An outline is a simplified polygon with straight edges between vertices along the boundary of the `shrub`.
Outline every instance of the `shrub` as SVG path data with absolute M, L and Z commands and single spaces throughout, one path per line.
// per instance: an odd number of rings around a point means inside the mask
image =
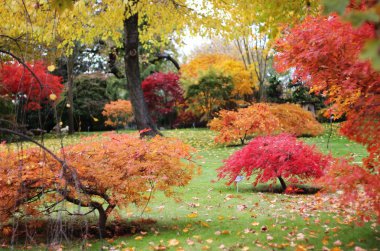
M 60 160 L 38 149 L 27 149 L 21 154 L 4 146 L 0 146 L 0 205 L 0 222 L 5 223 L 13 216 L 21 217 L 25 215 L 34 216 L 39 216 L 62 210 L 61 203 L 69 202 L 90 211 L 97 211 L 99 216 L 99 228 L 103 234 L 107 219 L 115 207 L 124 208 L 130 203 L 141 204 L 149 201 L 150 193 L 159 190 L 164 192 L 166 196 L 175 195 L 172 190 L 172 186 L 185 186 L 190 180 L 194 170 L 194 163 L 183 159 L 191 160 L 192 148 L 175 139 L 156 137 L 150 140 L 140 139 L 136 136 L 112 133 L 108 133 L 102 137 L 95 136 L 83 139 L 82 143 L 64 148 L 56 156 L 60 156 Z M 69 205 L 63 208 L 69 211 L 73 207 Z
M 107 117 L 107 121 L 106 119 L 105 124 L 106 125 L 112 126 L 117 128 L 120 126 L 126 126 L 133 113 L 131 102 L 126 100 L 117 100 L 105 105 L 104 107 L 104 111 L 102 113 L 103 116 Z
M 279 122 L 277 118 L 272 115 L 269 105 L 265 104 L 255 104 L 246 108 L 242 108 L 237 111 L 231 111 L 223 110 L 219 112 L 219 117 L 215 118 L 208 124 L 211 130 L 219 132 L 215 139 L 216 143 L 231 143 L 239 140 L 243 145 L 248 136 L 267 134 L 274 132 L 279 126 Z
M 236 177 L 240 175 L 244 175 L 249 179 L 253 174 L 255 178 L 254 184 L 255 186 L 259 183 L 264 183 L 270 181 L 274 183 L 279 180 L 284 191 L 287 187 L 285 179 L 293 183 L 301 183 L 309 180 L 312 178 L 320 178 L 323 174 L 323 169 L 329 165 L 331 157 L 322 154 L 315 150 L 315 147 L 307 145 L 288 134 L 282 134 L 274 136 L 261 136 L 254 139 L 246 146 L 232 155 L 225 161 L 223 166 L 217 170 L 219 179 L 226 178 L 229 184 L 235 181 Z
M 323 127 L 316 120 L 311 113 L 294 104 L 272 104 L 258 103 L 245 108 L 238 109 L 237 111 L 231 111 L 223 110 L 219 112 L 219 116 L 215 118 L 208 124 L 211 130 L 219 132 L 215 139 L 216 143 L 230 144 L 239 140 L 242 145 L 248 137 L 259 135 L 265 135 L 273 133 L 279 133 L 283 132 L 299 136 L 307 135 L 316 136 L 323 132 Z
M 324 128 L 315 118 L 311 112 L 307 111 L 296 104 L 271 104 L 270 107 L 271 112 L 274 116 L 278 118 L 280 122 L 280 126 L 279 131 L 291 134 L 297 136 L 317 136 L 323 133 Z

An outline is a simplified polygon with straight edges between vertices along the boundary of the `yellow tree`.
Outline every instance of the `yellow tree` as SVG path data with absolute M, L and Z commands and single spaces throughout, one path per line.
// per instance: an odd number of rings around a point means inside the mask
M 289 1 L 273 0 L 269 1 L 263 0 L 231 0 L 231 7 L 223 32 L 224 36 L 235 44 L 240 54 L 245 66 L 257 80 L 259 92 L 258 99 L 262 102 L 265 98 L 265 85 L 271 65 L 273 50 L 272 48 L 274 39 L 279 36 L 283 29 L 296 23 L 303 19 L 307 14 L 312 14 L 318 11 L 319 1 L 315 0 L 293 0 Z
M 186 28 L 192 32 L 205 31 L 207 27 L 215 27 L 220 26 L 220 20 L 224 15 L 215 9 L 228 8 L 228 3 L 222 0 L 202 1 L 187 1 L 183 0 L 161 1 L 136 0 L 122 1 L 117 0 L 87 1 L 50 0 L 43 1 L 21 0 L 4 0 L 1 18 L 0 34 L 9 41 L 17 40 L 18 43 L 22 37 L 29 41 L 42 46 L 29 46 L 34 53 L 40 48 L 54 47 L 53 55 L 63 49 L 69 56 L 76 42 L 90 44 L 96 39 L 111 40 L 115 42 L 117 46 L 124 46 L 124 52 L 125 70 L 128 81 L 127 85 L 129 90 L 138 129 L 151 128 L 145 134 L 153 135 L 159 133 L 149 115 L 141 87 L 138 48 L 139 44 L 144 44 L 149 50 L 149 46 L 163 46 L 173 39 L 178 40 L 180 32 Z M 17 43 L 11 49 L 18 48 Z
M 250 74 L 245 68 L 242 62 L 235 59 L 230 56 L 223 54 L 200 54 L 188 63 L 181 67 L 181 80 L 186 90 L 191 85 L 198 84 L 199 79 L 210 71 L 213 71 L 224 74 L 223 75 L 231 77 L 233 86 L 232 94 L 241 96 L 247 94 L 252 94 L 253 90 L 255 87 L 255 81 L 251 80 Z

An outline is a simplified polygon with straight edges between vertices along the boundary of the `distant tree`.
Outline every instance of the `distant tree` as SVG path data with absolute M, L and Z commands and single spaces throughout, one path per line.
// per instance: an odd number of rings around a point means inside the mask
M 217 73 L 213 71 L 209 71 L 208 73 L 204 75 L 200 78 L 198 83 L 190 86 L 187 91 L 186 97 L 189 108 L 192 111 L 196 114 L 202 115 L 202 121 L 208 121 L 212 118 L 215 113 L 226 105 L 230 98 L 233 88 L 232 79 L 223 75 Z
M 286 134 L 281 134 L 274 136 L 261 136 L 257 137 L 246 146 L 232 155 L 225 161 L 223 166 L 217 170 L 219 179 L 226 178 L 229 184 L 233 183 L 237 176 L 244 175 L 249 179 L 251 176 L 255 177 L 254 185 L 270 181 L 274 184 L 279 180 L 284 192 L 287 187 L 286 180 L 292 183 L 300 183 L 311 180 L 313 178 L 320 178 L 323 174 L 323 170 L 330 165 L 331 157 L 325 156 L 316 150 L 314 146 L 310 146 L 296 139 L 296 137 Z
M 247 94 L 252 94 L 254 89 L 256 85 L 255 81 L 251 79 L 250 73 L 244 67 L 243 63 L 240 61 L 235 59 L 230 56 L 222 54 L 201 54 L 196 57 L 186 64 L 182 65 L 181 70 L 181 82 L 184 86 L 186 90 L 190 85 L 197 84 L 203 76 L 211 71 L 222 75 L 231 78 L 231 82 L 233 86 L 232 95 L 236 96 L 237 95 L 242 97 Z
M 142 83 L 142 88 L 144 93 L 144 97 L 147 103 L 150 112 L 152 117 L 157 120 L 158 119 L 166 116 L 170 116 L 175 112 L 175 108 L 177 104 L 183 103 L 184 99 L 184 92 L 182 88 L 179 83 L 179 76 L 174 73 L 165 73 L 157 72 L 159 73 L 154 73 L 146 78 Z
M 14 102 L 21 105 L 24 110 L 36 110 L 41 109 L 41 104 L 50 102 L 48 100 L 55 100 L 59 97 L 63 90 L 62 79 L 49 73 L 45 64 L 41 61 L 37 61 L 37 62 L 25 64 L 34 71 L 35 76 L 21 64 L 17 62 L 11 62 L 3 63 L 0 67 L 0 95 L 9 95 Z M 41 83 L 40 84 L 36 78 L 40 79 Z
M 269 82 L 267 87 L 266 90 L 266 94 L 265 94 L 267 102 L 276 103 L 282 103 L 286 102 L 286 100 L 283 96 L 284 92 L 284 88 L 283 83 L 278 77 L 274 75 L 275 76 L 271 76 L 268 81 Z
M 131 102 L 127 100 L 116 100 L 118 101 L 113 101 L 108 104 L 105 105 L 103 110 L 102 115 L 106 117 L 105 125 L 111 126 L 116 128 L 117 130 L 120 126 L 125 127 L 129 121 L 130 121 L 133 114 Z

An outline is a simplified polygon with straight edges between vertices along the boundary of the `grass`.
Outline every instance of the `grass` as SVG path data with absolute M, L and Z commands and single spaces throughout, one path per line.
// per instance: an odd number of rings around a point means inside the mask
M 206 129 L 183 129 L 163 131 L 165 136 L 177 137 L 199 149 L 198 155 L 203 157 L 197 161 L 202 167 L 202 174 L 195 177 L 188 186 L 176 189 L 180 193 L 181 203 L 165 197 L 161 194 L 157 194 L 145 212 L 142 217 L 157 220 L 155 224 L 143 226 L 143 232 L 137 232 L 130 235 L 101 240 L 89 240 L 85 245 L 88 249 L 95 250 L 103 249 L 138 250 L 159 250 L 164 247 L 170 250 L 290 250 L 305 250 L 309 249 L 320 250 L 324 247 L 331 248 L 341 248 L 336 250 L 353 250 L 357 246 L 362 248 L 376 250 L 380 242 L 379 228 L 375 222 L 371 221 L 359 227 L 355 222 L 355 215 L 348 214 L 335 203 L 336 198 L 332 195 L 327 196 L 305 195 L 289 195 L 255 192 L 250 181 L 245 180 L 239 184 L 239 192 L 234 186 L 228 187 L 223 181 L 216 181 L 216 168 L 222 165 L 222 160 L 226 158 L 241 147 L 230 147 L 216 146 L 213 142 L 213 132 Z M 336 134 L 334 130 L 330 140 L 329 150 L 327 148 L 328 134 L 313 138 L 302 138 L 305 142 L 316 145 L 323 152 L 331 152 L 334 156 L 351 155 L 357 163 L 366 153 L 365 148 L 346 139 Z M 127 211 L 120 213 L 129 220 L 140 220 L 141 208 L 130 206 Z M 79 249 L 83 242 L 75 241 L 65 246 L 71 249 Z M 77 143 L 77 137 L 67 136 L 63 143 Z M 55 139 L 47 139 L 47 145 L 59 146 Z M 35 245 L 36 249 L 43 248 Z

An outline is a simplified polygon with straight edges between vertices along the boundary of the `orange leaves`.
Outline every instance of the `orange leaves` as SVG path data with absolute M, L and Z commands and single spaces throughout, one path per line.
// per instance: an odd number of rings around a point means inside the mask
M 229 144 L 239 140 L 243 144 L 247 137 L 259 135 L 283 132 L 289 133 L 297 136 L 306 135 L 316 136 L 323 132 L 323 128 L 316 120 L 310 112 L 306 111 L 299 106 L 294 104 L 272 104 L 258 103 L 245 108 L 238 109 L 238 111 L 231 111 L 223 110 L 219 113 L 219 117 L 212 120 L 209 124 L 211 130 L 218 131 L 219 133 L 215 140 L 218 143 L 225 143 Z
M 274 116 L 278 118 L 280 122 L 280 131 L 292 134 L 298 136 L 317 136 L 323 133 L 323 127 L 314 117 L 311 112 L 305 110 L 296 104 L 271 104 L 270 109 Z
M 105 125 L 114 126 L 112 127 L 124 126 L 126 125 L 133 113 L 131 102 L 126 100 L 120 100 L 120 99 L 116 101 L 112 101 L 111 103 L 107 104 L 104 106 L 104 110 L 102 113 L 102 115 L 108 118 L 105 122 Z
M 175 195 L 170 188 L 174 186 L 184 186 L 189 182 L 194 171 L 194 165 L 191 161 L 193 149 L 176 139 L 157 137 L 149 140 L 141 139 L 136 136 L 124 134 L 108 133 L 101 136 L 86 137 L 80 144 L 66 147 L 56 155 L 63 157 L 63 152 L 68 166 L 74 173 L 83 188 L 78 188 L 75 182 L 64 182 L 67 177 L 62 175 L 62 166 L 50 156 L 37 149 L 25 149 L 21 167 L 19 156 L 17 152 L 3 148 L 0 149 L 0 200 L 4 202 L 0 206 L 0 222 L 11 218 L 13 210 L 21 209 L 23 202 L 28 202 L 31 197 L 45 191 L 51 192 L 39 199 L 49 203 L 62 199 L 62 195 L 59 191 L 66 186 L 71 197 L 81 200 L 84 206 L 94 202 L 110 203 L 124 207 L 131 203 L 140 204 L 149 200 L 149 193 L 159 190 L 164 191 L 166 195 L 171 196 Z M 38 198 L 34 198 L 37 202 L 28 204 L 31 208 L 38 205 Z M 29 211 L 33 214 L 37 214 L 42 211 Z M 90 189 L 92 193 L 88 193 L 86 189 Z M 67 173 L 70 177 L 71 173 Z
M 275 129 L 279 127 L 279 123 L 278 119 L 273 116 L 270 112 L 269 105 L 265 104 L 255 104 L 246 108 L 242 108 L 237 111 L 231 111 L 223 110 L 219 113 L 219 117 L 215 118 L 208 124 L 211 130 L 218 131 L 219 133 L 215 139 L 216 143 L 232 143 L 239 140 L 243 144 L 247 137 L 255 135 L 268 134 L 272 133 Z

